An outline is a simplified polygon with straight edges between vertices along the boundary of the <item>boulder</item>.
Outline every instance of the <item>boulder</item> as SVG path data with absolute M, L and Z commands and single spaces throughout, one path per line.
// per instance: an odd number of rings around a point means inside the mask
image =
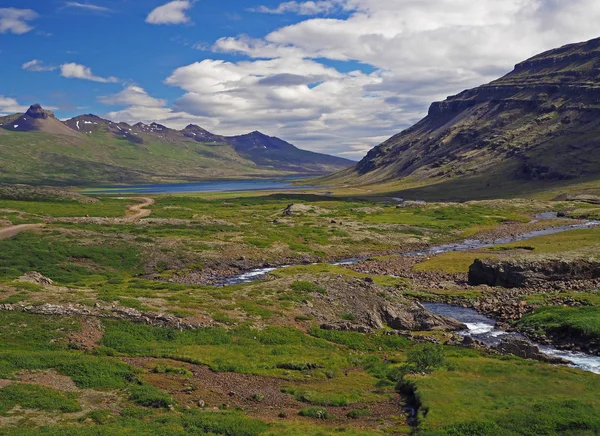
M 383 320 L 389 327 L 397 330 L 420 331 L 429 331 L 433 330 L 448 331 L 456 331 L 468 329 L 466 325 L 452 318 L 434 314 L 426 309 L 419 303 L 412 303 L 414 304 L 401 305 L 385 304 L 381 306 L 380 313 Z
M 568 364 L 569 362 L 561 358 L 550 356 L 540 351 L 539 347 L 523 338 L 513 337 L 506 338 L 503 338 L 499 344 L 493 347 L 495 350 L 502 354 L 511 354 L 526 359 L 530 359 L 553 364 Z
M 47 285 L 52 285 L 53 281 L 39 273 L 40 272 L 28 272 L 21 276 L 17 281 L 23 282 L 27 282 L 37 284 L 42 286 Z

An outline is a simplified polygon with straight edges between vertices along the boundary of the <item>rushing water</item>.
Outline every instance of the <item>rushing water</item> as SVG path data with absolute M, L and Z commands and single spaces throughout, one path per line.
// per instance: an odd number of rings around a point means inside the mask
M 457 333 L 463 336 L 470 336 L 490 346 L 499 344 L 502 339 L 508 337 L 517 337 L 524 338 L 524 336 L 518 333 L 504 331 L 498 328 L 496 322 L 492 319 L 485 316 L 472 309 L 437 303 L 423 303 L 424 307 L 433 313 L 454 318 L 466 325 L 468 329 Z M 542 352 L 552 356 L 559 357 L 571 362 L 574 367 L 600 375 L 600 356 L 596 356 L 579 352 L 559 350 L 554 347 L 536 344 Z
M 451 317 L 460 321 L 466 325 L 468 329 L 458 333 L 464 336 L 470 336 L 490 346 L 496 345 L 504 338 L 511 336 L 525 338 L 520 333 L 507 332 L 497 328 L 494 320 L 483 315 L 472 309 L 465 308 L 443 304 L 431 303 L 424 303 L 425 307 L 432 312 L 437 314 Z M 599 221 L 590 221 L 585 223 L 554 227 L 549 229 L 535 231 L 511 238 L 504 238 L 491 242 L 485 242 L 477 240 L 467 240 L 462 242 L 432 247 L 424 251 L 403 254 L 406 256 L 419 256 L 469 250 L 490 247 L 519 241 L 523 241 L 537 237 L 578 229 L 589 228 L 600 225 Z M 578 352 L 559 350 L 551 346 L 538 345 L 541 351 L 552 356 L 559 357 L 571 362 L 574 367 L 600 375 L 600 357 Z M 278 269 L 292 266 L 287 265 L 278 268 L 272 267 L 256 269 L 224 280 L 218 285 L 224 286 L 247 283 L 262 279 L 269 273 Z M 363 258 L 352 258 L 333 262 L 332 265 L 351 265 L 366 260 Z
M 222 192 L 238 192 L 249 191 L 272 190 L 307 189 L 312 186 L 295 186 L 291 181 L 306 178 L 297 176 L 284 178 L 270 179 L 230 180 L 172 184 L 151 184 L 124 186 L 110 186 L 86 189 L 84 193 L 89 195 L 112 194 L 166 194 L 189 193 Z

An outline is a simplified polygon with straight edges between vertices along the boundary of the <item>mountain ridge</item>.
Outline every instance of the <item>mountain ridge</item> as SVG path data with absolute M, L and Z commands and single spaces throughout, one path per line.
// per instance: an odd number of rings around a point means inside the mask
M 134 183 L 205 180 L 219 178 L 273 177 L 295 175 L 322 175 L 353 165 L 350 160 L 300 149 L 280 139 L 258 132 L 228 137 L 214 134 L 192 123 L 179 131 L 155 122 L 130 124 L 108 120 L 93 114 L 82 114 L 64 121 L 58 120 L 53 113 L 36 104 L 24 113 L 0 117 L 0 181 L 83 185 L 102 183 Z M 31 181 L 26 174 L 38 175 Z M 22 160 L 25 155 L 29 161 Z
M 328 178 L 327 183 L 342 183 L 363 185 L 404 181 L 416 185 L 422 185 L 472 179 L 473 183 L 493 185 L 510 181 L 517 183 L 542 182 L 553 183 L 600 176 L 600 81 L 600 38 L 547 51 L 517 64 L 512 72 L 487 84 L 467 90 L 431 105 L 426 117 L 413 126 L 394 136 L 373 149 L 356 165 Z

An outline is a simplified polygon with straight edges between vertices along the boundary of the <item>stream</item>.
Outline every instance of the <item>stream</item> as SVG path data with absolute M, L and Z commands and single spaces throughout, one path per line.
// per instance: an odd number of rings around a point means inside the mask
M 464 336 L 470 336 L 490 346 L 497 345 L 504 337 L 513 336 L 524 338 L 520 333 L 508 332 L 496 328 L 496 322 L 472 309 L 436 303 L 423 303 L 424 307 L 435 314 L 449 316 L 467 325 L 468 329 L 458 333 Z M 560 226 L 534 231 L 513 237 L 503 238 L 492 241 L 485 241 L 473 239 L 468 239 L 461 242 L 434 246 L 422 251 L 405 253 L 400 256 L 423 256 L 485 248 L 527 240 L 538 237 L 573 230 L 591 228 L 600 225 L 600 221 L 588 221 L 583 223 Z M 579 352 L 560 350 L 551 346 L 537 345 L 541 351 L 549 355 L 562 358 L 572 363 L 573 367 L 600 375 L 600 356 L 596 356 Z M 283 266 L 254 269 L 245 273 L 224 279 L 216 286 L 228 286 L 249 283 L 263 279 L 268 274 L 279 269 L 291 267 L 295 265 L 283 265 Z M 333 265 L 352 265 L 366 260 L 366 258 L 350 258 L 329 263 Z M 556 213 L 539 214 L 536 218 L 541 219 L 556 218 Z
M 588 221 L 583 223 L 560 226 L 534 231 L 513 237 L 502 238 L 491 241 L 485 241 L 474 239 L 467 239 L 460 242 L 433 246 L 425 250 L 400 254 L 400 256 L 424 256 L 486 248 L 517 242 L 523 241 L 542 236 L 550 235 L 572 230 L 583 229 L 595 227 L 600 225 L 600 221 Z M 298 265 L 281 265 L 283 266 L 259 268 L 221 280 L 215 286 L 229 286 L 249 283 L 263 279 L 267 274 L 280 269 Z M 330 262 L 331 265 L 353 265 L 364 261 L 368 258 L 363 257 L 361 258 L 351 258 Z M 535 218 L 555 217 L 555 212 L 540 214 Z
M 497 328 L 494 320 L 483 315 L 472 309 L 437 303 L 422 303 L 425 308 L 431 312 L 438 315 L 449 316 L 467 325 L 467 329 L 457 333 L 462 336 L 469 336 L 480 341 L 489 346 L 493 346 L 499 344 L 503 338 L 512 336 L 527 339 L 522 335 L 515 332 L 507 332 Z M 560 350 L 550 346 L 535 344 L 539 347 L 541 351 L 550 356 L 559 357 L 571 362 L 573 367 L 597 374 L 600 374 L 600 356 L 596 356 L 580 352 Z

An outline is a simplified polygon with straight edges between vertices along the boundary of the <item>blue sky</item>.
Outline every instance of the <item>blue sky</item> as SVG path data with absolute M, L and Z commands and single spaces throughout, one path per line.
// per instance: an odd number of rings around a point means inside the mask
M 92 2 L 80 1 L 82 5 L 93 5 L 110 9 L 106 11 L 66 5 L 70 3 L 62 0 L 2 0 L 2 6 L 35 10 L 40 17 L 29 22 L 36 29 L 23 35 L 3 34 L 0 39 L 3 84 L 9 82 L 9 87 L 1 89 L 6 95 L 15 97 L 24 104 L 40 101 L 59 108 L 57 115 L 67 117 L 78 115 L 83 110 L 101 114 L 112 108 L 97 101 L 96 96 L 118 92 L 122 87 L 121 83 L 97 84 L 64 78 L 57 74 L 25 74 L 21 66 L 36 58 L 48 65 L 59 65 L 72 62 L 88 66 L 99 76 L 116 76 L 124 82 L 135 83 L 152 91 L 152 96 L 172 101 L 182 94 L 178 90 L 161 82 L 177 67 L 213 57 L 210 47 L 221 37 L 243 34 L 258 38 L 280 27 L 301 21 L 302 17 L 295 14 L 263 14 L 249 11 L 251 3 L 245 0 L 204 1 L 187 10 L 191 23 L 177 26 L 147 24 L 145 20 L 150 11 L 166 3 L 164 0 L 109 0 Z M 222 53 L 217 58 L 234 61 L 245 57 L 241 55 Z M 280 2 L 257 0 L 254 6 L 266 5 L 276 8 Z M 351 61 L 354 70 L 357 64 Z
M 257 0 L 76 0 L 0 0 L 0 113 L 11 113 L 36 102 L 52 108 L 61 119 L 89 112 L 120 121 L 156 121 L 178 129 L 192 122 L 219 134 L 236 134 L 257 130 L 280 137 L 305 148 L 358 159 L 373 146 L 424 117 L 431 102 L 491 80 L 511 70 L 513 64 L 544 50 L 564 44 L 598 37 L 595 23 L 600 19 L 600 7 L 596 0 L 478 0 L 326 0 L 304 1 Z

